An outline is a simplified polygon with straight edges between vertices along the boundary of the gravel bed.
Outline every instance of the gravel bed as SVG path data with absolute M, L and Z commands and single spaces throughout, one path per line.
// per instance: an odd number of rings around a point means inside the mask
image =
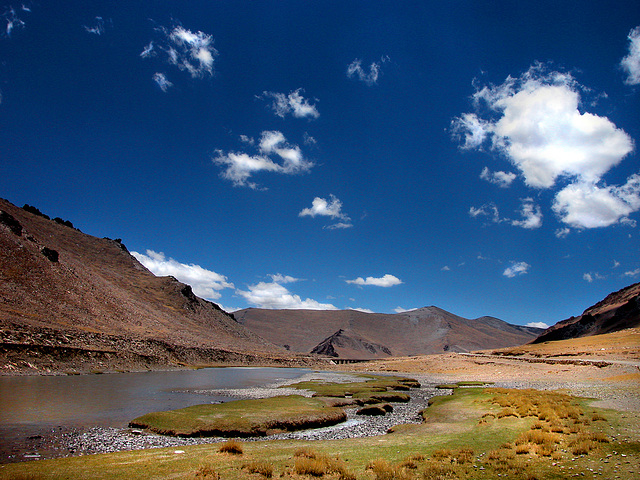
M 22 460 L 29 460 L 111 452 L 152 448 L 176 448 L 175 453 L 182 453 L 181 447 L 200 444 L 216 443 L 228 440 L 221 437 L 185 438 L 165 436 L 130 428 L 92 427 L 87 429 L 70 429 L 56 432 L 49 436 L 43 437 L 33 448 L 32 452 L 22 456 Z M 243 438 L 244 441 L 287 439 L 326 440 L 380 435 L 386 433 L 389 428 L 396 425 L 408 423 L 419 423 L 423 420 L 418 413 L 426 407 L 429 399 L 436 395 L 447 395 L 451 391 L 435 389 L 435 384 L 405 392 L 411 396 L 411 401 L 407 403 L 393 403 L 393 411 L 383 416 L 362 416 L 356 415 L 357 408 L 347 408 L 347 421 L 334 426 L 260 437 Z M 290 388 L 278 388 L 288 384 L 311 380 L 323 380 L 329 382 L 340 382 L 361 381 L 362 377 L 347 374 L 328 372 L 313 372 L 299 378 L 259 387 L 240 389 L 196 390 L 197 393 L 229 397 L 235 399 L 265 398 L 280 395 L 296 394 L 310 396 L 314 392 Z

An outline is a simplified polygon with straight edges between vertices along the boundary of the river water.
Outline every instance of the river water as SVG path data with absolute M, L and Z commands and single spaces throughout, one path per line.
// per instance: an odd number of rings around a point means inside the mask
M 134 418 L 149 412 L 181 408 L 192 405 L 232 400 L 232 398 L 193 393 L 193 390 L 250 388 L 297 378 L 310 371 L 306 369 L 282 368 L 227 367 L 180 371 L 58 376 L 22 376 L 18 377 L 0 376 L 0 463 L 4 462 L 7 454 L 20 448 L 29 438 L 50 434 L 54 430 L 100 426 L 111 427 L 124 427 Z

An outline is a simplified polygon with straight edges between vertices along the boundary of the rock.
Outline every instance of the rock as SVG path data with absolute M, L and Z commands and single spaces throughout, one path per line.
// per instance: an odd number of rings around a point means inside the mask
M 22 226 L 19 221 L 15 219 L 12 215 L 4 211 L 0 210 L 0 223 L 6 225 L 15 235 L 20 236 L 22 235 Z
M 52 249 L 50 249 L 47 247 L 43 247 L 41 251 L 42 254 L 48 259 L 52 262 L 56 263 L 59 259 L 59 255 L 57 251 Z

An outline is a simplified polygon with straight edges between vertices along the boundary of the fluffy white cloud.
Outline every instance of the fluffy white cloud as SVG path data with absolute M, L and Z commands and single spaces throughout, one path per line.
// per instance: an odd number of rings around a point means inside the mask
M 611 225 L 618 222 L 629 222 L 628 215 L 640 208 L 636 178 L 631 176 L 625 185 L 601 187 L 602 177 L 612 168 L 620 163 L 634 148 L 632 139 L 607 118 L 581 111 L 581 93 L 587 91 L 569 74 L 549 70 L 545 65 L 536 64 L 518 78 L 509 76 L 503 84 L 485 86 L 476 90 L 473 99 L 478 112 L 483 111 L 488 118 L 482 118 L 476 113 L 464 114 L 452 121 L 453 136 L 460 141 L 462 149 L 479 148 L 486 144 L 494 151 L 502 153 L 517 169 L 528 186 L 535 188 L 553 188 L 559 178 L 568 178 L 572 183 L 557 193 L 553 206 L 554 211 L 562 222 L 577 228 L 592 228 Z M 528 228 L 539 226 L 541 218 L 539 207 L 523 206 L 524 220 L 511 223 Z M 504 187 L 514 180 L 511 175 L 501 172 L 491 173 L 486 166 L 480 177 Z M 487 209 L 473 209 L 470 215 L 488 214 Z M 494 222 L 500 218 L 495 214 Z
M 173 83 L 168 80 L 166 76 L 162 73 L 157 72 L 153 76 L 153 80 L 163 92 L 167 92 L 169 88 L 173 86 Z
M 640 209 L 640 175 L 636 174 L 631 176 L 623 186 L 615 186 L 599 187 L 593 183 L 581 182 L 570 184 L 558 192 L 552 207 L 554 211 L 564 223 L 577 228 L 589 228 L 606 227 L 618 223 L 629 222 L 628 215 Z
M 589 283 L 593 282 L 595 280 L 602 280 L 606 278 L 602 275 L 598 273 L 593 273 L 589 272 L 583 274 L 583 279 Z
M 221 297 L 220 290 L 227 288 L 234 288 L 234 285 L 228 281 L 226 277 L 210 270 L 205 269 L 198 265 L 192 264 L 184 264 L 177 261 L 172 258 L 166 258 L 164 253 L 151 250 L 146 250 L 146 255 L 136 252 L 131 252 L 134 257 L 151 272 L 158 276 L 173 276 L 181 282 L 190 285 L 194 293 L 198 296 L 207 299 L 217 299 Z
M 293 294 L 276 280 L 282 280 L 280 274 L 272 276 L 273 282 L 260 282 L 257 284 L 249 286 L 247 291 L 237 290 L 235 292 L 245 298 L 247 302 L 260 308 L 271 309 L 300 309 L 323 310 L 338 310 L 333 304 L 324 304 L 309 298 L 303 300 L 299 295 Z
M 469 215 L 474 218 L 478 217 L 483 216 L 489 217 L 493 223 L 500 223 L 505 220 L 501 218 L 497 206 L 493 203 L 488 203 L 479 207 L 475 207 L 471 206 L 469 211 Z
M 545 329 L 549 328 L 549 325 L 543 322 L 530 322 L 525 325 L 525 326 L 530 327 Z
M 511 224 L 515 226 L 519 226 L 526 229 L 535 229 L 542 226 L 542 214 L 540 206 L 536 205 L 531 198 L 522 199 L 522 207 L 520 212 L 523 218 L 522 220 L 512 220 Z
M 319 113 L 315 105 L 309 103 L 309 101 L 302 96 L 303 89 L 300 88 L 288 94 L 264 91 L 262 97 L 273 99 L 271 106 L 275 114 L 283 118 L 288 114 L 292 114 L 295 118 L 319 118 Z
M 621 66 L 627 75 L 625 82 L 630 85 L 636 85 L 640 84 L 640 25 L 631 30 L 628 36 L 629 42 L 629 54 L 621 60 Z
M 401 280 L 394 276 L 389 274 L 385 274 L 384 276 L 379 278 L 371 277 L 367 277 L 366 279 L 359 277 L 353 280 L 346 280 L 346 283 L 358 285 L 362 286 L 367 285 L 382 287 L 390 287 L 404 283 Z
M 367 72 L 362 66 L 362 61 L 357 58 L 347 66 L 347 76 L 350 78 L 355 78 L 365 83 L 370 86 L 376 84 L 379 77 L 381 65 L 390 59 L 388 56 L 382 56 L 380 62 L 372 62 Z
M 158 41 L 152 41 L 146 45 L 140 55 L 143 58 L 161 57 L 166 62 L 181 70 L 186 71 L 194 78 L 200 78 L 213 75 L 214 61 L 219 52 L 212 46 L 214 42 L 212 36 L 200 31 L 192 32 L 179 25 L 169 29 L 157 26 L 156 31 L 159 35 Z
M 291 283 L 298 282 L 300 279 L 291 276 L 279 274 L 270 274 L 269 276 L 271 277 L 273 282 L 282 284 L 283 283 Z
M 509 278 L 513 278 L 522 275 L 527 274 L 530 267 L 530 265 L 525 262 L 512 262 L 512 264 L 504 270 L 503 275 Z
M 312 162 L 305 159 L 299 147 L 295 145 L 289 145 L 282 133 L 278 131 L 263 131 L 258 147 L 259 151 L 256 155 L 232 152 L 226 153 L 220 150 L 216 150 L 216 157 L 212 158 L 213 163 L 226 167 L 221 174 L 222 178 L 232 181 L 235 186 L 247 186 L 255 189 L 259 188 L 258 184 L 248 181 L 249 177 L 256 173 L 265 171 L 283 174 L 295 174 L 307 171 L 313 166 Z M 254 144 L 253 140 L 249 141 L 249 137 L 243 136 L 243 142 L 250 146 Z
M 313 199 L 311 208 L 304 208 L 299 214 L 300 217 L 307 216 L 315 217 L 318 216 L 327 216 L 332 218 L 345 219 L 349 219 L 342 211 L 342 202 L 334 195 L 330 193 L 330 199 L 329 201 L 323 198 L 317 197 Z
M 485 166 L 481 173 L 480 178 L 489 182 L 497 185 L 502 188 L 506 188 L 510 186 L 515 179 L 516 179 L 517 175 L 511 172 L 498 171 L 492 172 Z

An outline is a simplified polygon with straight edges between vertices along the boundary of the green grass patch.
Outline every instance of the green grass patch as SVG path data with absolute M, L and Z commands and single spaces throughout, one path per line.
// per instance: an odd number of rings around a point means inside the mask
M 40 478 L 47 479 L 79 478 L 128 479 L 174 479 L 213 478 L 227 480 L 256 480 L 263 477 L 303 480 L 313 478 L 332 480 L 427 480 L 447 478 L 470 479 L 561 479 L 575 476 L 591 478 L 602 467 L 602 478 L 636 479 L 640 466 L 640 443 L 632 439 L 620 439 L 615 432 L 625 432 L 625 436 L 637 435 L 640 418 L 631 414 L 587 408 L 587 402 L 554 392 L 522 391 L 480 388 L 461 388 L 446 396 L 438 397 L 424 412 L 424 424 L 395 427 L 395 433 L 381 436 L 330 441 L 266 441 L 242 443 L 243 455 L 232 455 L 220 451 L 220 444 L 181 447 L 179 454 L 172 448 L 79 457 L 4 465 L 0 470 L 0 479 Z M 553 431 L 550 421 L 539 419 L 535 412 L 544 408 L 563 429 L 563 433 Z M 528 414 L 497 418 L 497 413 L 506 408 Z M 591 419 L 595 412 L 607 419 L 576 424 L 575 417 Z
M 346 413 L 339 407 L 328 407 L 322 400 L 295 395 L 263 399 L 243 400 L 211 405 L 198 405 L 176 410 L 150 413 L 137 418 L 130 423 L 131 427 L 144 428 L 160 434 L 189 437 L 198 436 L 218 436 L 237 437 L 262 436 L 283 431 L 288 431 L 332 425 L 346 420 Z

